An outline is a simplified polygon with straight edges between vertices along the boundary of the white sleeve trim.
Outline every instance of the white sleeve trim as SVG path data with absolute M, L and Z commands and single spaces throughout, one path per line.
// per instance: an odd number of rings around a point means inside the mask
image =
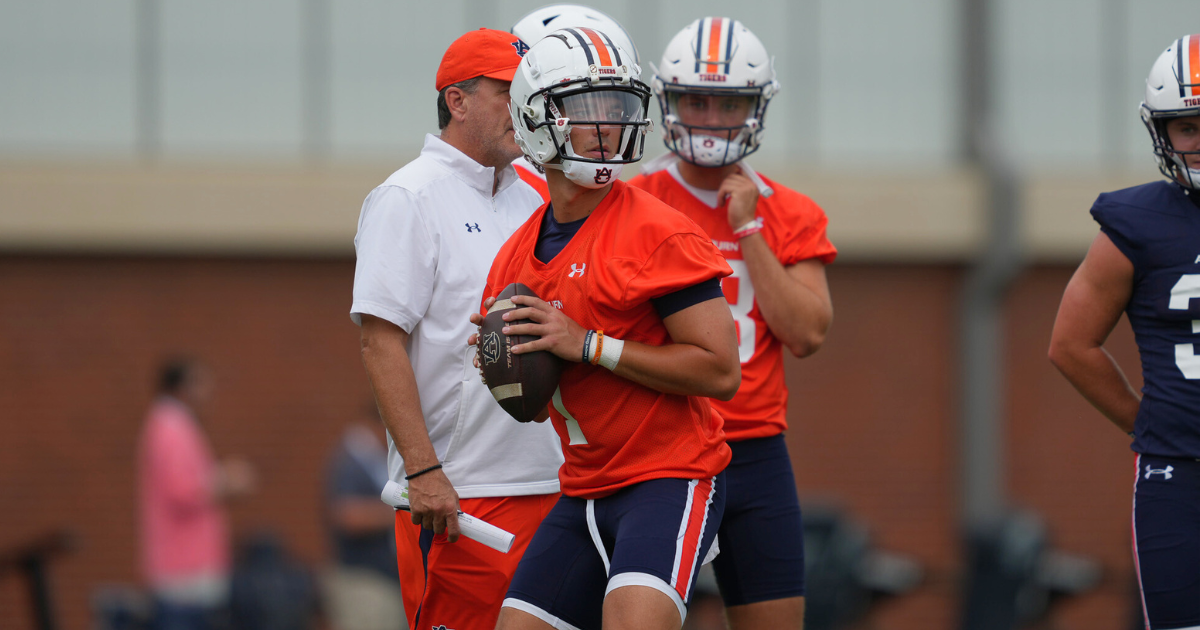
M 379 304 L 366 301 L 354 301 L 350 310 L 350 317 L 356 325 L 361 326 L 361 315 L 370 315 L 387 321 L 403 329 L 406 333 L 410 333 L 419 321 L 419 318 Z

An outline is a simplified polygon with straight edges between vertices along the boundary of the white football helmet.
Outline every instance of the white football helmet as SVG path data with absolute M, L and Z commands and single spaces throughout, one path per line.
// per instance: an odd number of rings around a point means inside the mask
M 1200 170 L 1188 168 L 1184 156 L 1200 153 L 1177 151 L 1172 147 L 1166 128 L 1168 121 L 1176 118 L 1200 115 L 1200 35 L 1193 34 L 1178 39 L 1162 53 L 1152 67 L 1147 82 L 1145 99 L 1140 106 L 1140 115 L 1150 134 L 1154 147 L 1154 152 L 1160 171 L 1167 177 L 1190 189 L 1200 188 Z
M 530 46 L 556 30 L 572 27 L 585 27 L 604 33 L 622 50 L 632 54 L 634 64 L 640 64 L 638 52 L 626 30 L 616 20 L 593 8 L 574 4 L 555 4 L 536 9 L 516 22 L 509 31 Z
M 718 167 L 735 163 L 759 148 L 764 134 L 764 119 L 769 102 L 779 89 L 771 57 L 759 39 L 739 21 L 721 17 L 705 17 L 694 22 L 675 35 L 668 45 L 652 82 L 662 110 L 665 145 L 683 160 L 702 167 Z M 726 107 L 739 118 L 735 123 L 725 120 L 718 122 L 710 116 L 704 121 L 685 122 L 690 113 L 680 110 L 680 103 L 699 102 L 688 97 L 725 97 L 720 100 L 708 99 L 709 106 Z
M 598 189 L 618 178 L 623 164 L 640 160 L 644 151 L 645 135 L 652 124 L 647 115 L 650 88 L 639 80 L 640 68 L 607 34 L 587 28 L 567 28 L 552 33 L 531 46 L 518 66 L 510 88 L 510 108 L 516 141 L 528 160 L 538 167 L 561 170 L 568 179 L 581 186 Z M 572 143 L 572 132 L 582 148 L 578 151 Z

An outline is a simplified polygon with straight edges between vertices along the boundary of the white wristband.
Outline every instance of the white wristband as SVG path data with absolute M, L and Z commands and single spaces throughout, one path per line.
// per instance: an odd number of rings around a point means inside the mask
M 618 363 L 623 350 L 624 341 L 616 338 L 605 336 L 598 364 L 611 371 L 614 370 Z
M 757 217 L 735 229 L 734 230 L 735 233 L 757 228 L 761 229 L 763 226 L 763 220 L 759 217 Z

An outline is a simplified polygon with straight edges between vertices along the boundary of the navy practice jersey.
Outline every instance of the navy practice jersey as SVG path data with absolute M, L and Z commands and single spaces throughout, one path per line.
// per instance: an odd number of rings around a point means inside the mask
M 1178 184 L 1161 181 L 1100 195 L 1090 211 L 1105 233 L 1134 266 L 1133 292 L 1126 310 L 1139 347 L 1144 384 L 1135 427 L 1134 452 L 1159 456 L 1200 458 L 1200 350 L 1200 210 Z

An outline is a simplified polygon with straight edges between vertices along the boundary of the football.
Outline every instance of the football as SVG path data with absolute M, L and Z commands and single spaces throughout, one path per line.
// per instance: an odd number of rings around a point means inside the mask
M 511 350 L 513 346 L 536 340 L 537 336 L 525 335 L 509 336 L 503 333 L 504 326 L 532 322 L 528 319 L 509 322 L 503 320 L 503 314 L 521 307 L 511 302 L 512 296 L 523 295 L 537 297 L 533 291 L 521 283 L 514 283 L 507 286 L 497 297 L 496 301 L 486 315 L 480 330 L 479 353 L 483 377 L 493 396 L 504 410 L 520 422 L 528 422 L 536 418 L 552 398 L 566 363 L 548 350 L 514 355 Z

